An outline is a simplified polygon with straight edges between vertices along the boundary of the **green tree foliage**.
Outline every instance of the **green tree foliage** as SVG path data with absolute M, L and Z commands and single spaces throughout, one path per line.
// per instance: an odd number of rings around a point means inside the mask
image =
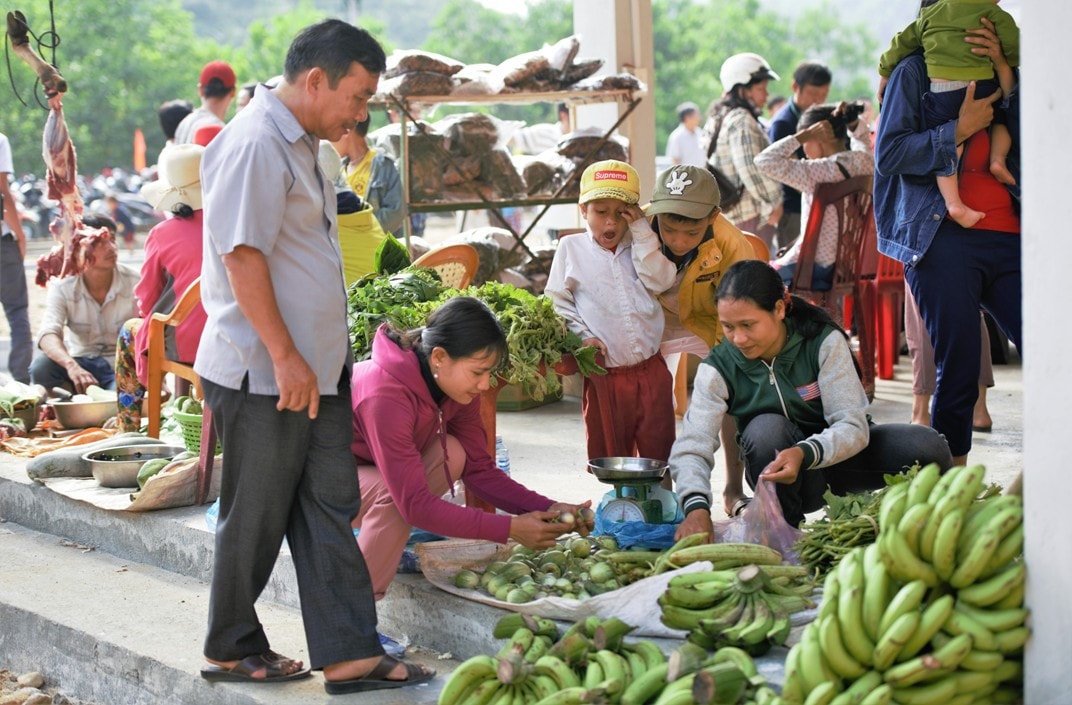
M 152 164 L 164 143 L 157 116 L 159 104 L 179 97 L 198 105 L 197 80 L 201 68 L 208 60 L 221 59 L 232 63 L 240 84 L 252 80 L 262 81 L 281 73 L 287 49 L 297 29 L 324 18 L 326 13 L 315 8 L 311 0 L 301 0 L 291 10 L 251 22 L 245 43 L 239 47 L 224 45 L 195 35 L 193 17 L 178 0 L 112 0 L 108 2 L 54 2 L 56 31 L 61 40 L 54 57 L 70 88 L 64 98 L 64 115 L 76 148 L 80 173 L 94 173 L 107 166 L 129 167 L 133 162 L 134 129 L 141 128 L 147 144 L 147 161 Z M 42 175 L 45 167 L 41 154 L 41 136 L 47 114 L 34 97 L 35 78 L 27 66 L 10 54 L 12 81 L 4 81 L 0 91 L 0 128 L 10 139 L 17 173 L 31 172 Z M 41 35 L 51 27 L 47 0 L 27 0 L 19 3 L 32 31 Z M 383 24 L 371 19 L 361 23 L 376 36 L 382 36 Z M 53 60 L 50 50 L 39 48 L 46 60 Z M 16 97 L 16 90 L 28 104 L 24 106 Z
M 197 75 L 205 61 L 224 58 L 235 67 L 239 82 L 262 80 L 281 73 L 284 55 L 296 29 L 331 14 L 354 19 L 382 39 L 388 35 L 382 7 L 358 0 L 266 0 L 247 3 L 261 10 L 241 16 L 237 4 L 207 3 L 228 13 L 226 23 L 240 28 L 245 38 L 240 46 L 223 44 L 222 33 L 196 31 L 190 7 L 197 9 L 199 0 L 112 0 L 105 2 L 54 0 L 55 28 L 62 41 L 56 49 L 56 61 L 71 87 L 64 100 L 65 114 L 78 154 L 80 170 L 86 174 L 111 165 L 127 167 L 132 163 L 134 130 L 139 127 L 145 135 L 150 163 L 164 145 L 156 114 L 159 104 L 178 97 L 197 103 Z M 764 56 L 783 77 L 770 91 L 788 94 L 793 67 L 806 57 L 826 61 L 835 72 L 831 100 L 869 94 L 879 44 L 862 24 L 846 26 L 831 2 L 799 12 L 793 19 L 765 9 L 761 0 L 654 0 L 655 90 L 658 150 L 663 151 L 666 137 L 676 124 L 675 105 L 689 99 L 704 107 L 721 93 L 717 70 L 726 57 L 740 51 L 756 51 Z M 524 14 L 501 12 L 475 0 L 400 0 L 389 21 L 397 25 L 396 16 L 417 16 L 432 29 L 421 47 L 469 63 L 495 63 L 573 34 L 571 0 L 527 0 Z M 35 76 L 12 55 L 10 80 L 0 86 L 0 128 L 11 140 L 17 172 L 44 172 L 39 143 L 46 115 L 33 96 Z M 40 35 L 50 28 L 49 0 L 21 0 L 17 5 L 27 16 L 31 29 Z M 496 109 L 499 116 L 532 122 L 554 120 L 552 105 Z M 15 91 L 29 103 L 19 103 Z
M 498 11 L 474 0 L 448 0 L 431 24 L 431 34 L 421 48 L 445 55 L 467 64 L 482 63 L 497 64 L 521 53 L 538 50 L 546 43 L 552 43 L 573 34 L 572 3 L 568 0 L 527 0 L 524 17 L 512 11 Z M 496 106 L 493 112 L 500 118 L 529 122 L 552 122 L 557 120 L 554 104 L 527 106 Z M 437 109 L 436 116 L 452 112 L 473 111 L 473 108 L 452 109 L 444 106 Z
M 55 3 L 55 29 L 60 39 L 54 58 L 70 87 L 63 101 L 65 117 L 78 154 L 80 172 L 95 171 L 108 165 L 129 166 L 133 160 L 133 138 L 135 127 L 144 131 L 150 161 L 164 144 L 155 112 L 161 102 L 178 97 L 195 99 L 198 69 L 214 52 L 216 47 L 194 36 L 191 17 L 176 0 L 112 0 L 107 3 L 85 2 Z M 44 173 L 39 143 L 47 115 L 34 98 L 35 75 L 8 51 L 14 85 L 6 80 L 0 91 L 0 127 L 11 139 L 17 172 Z M 32 31 L 40 35 L 50 29 L 49 3 L 44 0 L 31 0 L 20 4 Z M 38 49 L 50 61 L 53 53 L 46 49 Z M 24 105 L 16 99 L 16 90 L 29 105 Z
M 431 24 L 431 33 L 422 48 L 449 56 L 465 63 L 488 63 L 497 64 L 517 54 L 540 49 L 544 43 L 552 43 L 573 33 L 572 4 L 569 0 L 529 0 L 525 3 L 526 15 L 522 16 L 510 11 L 497 11 L 475 0 L 448 0 Z
M 292 11 L 253 21 L 249 26 L 248 37 L 240 50 L 235 53 L 233 65 L 241 81 L 265 81 L 282 73 L 287 50 L 296 32 L 295 28 L 305 27 L 331 16 L 328 12 L 316 8 L 311 0 L 301 0 Z M 388 54 L 392 49 L 390 43 L 384 40 L 385 30 L 382 21 L 366 16 L 361 16 L 358 21 L 359 25 L 378 38 Z
M 715 0 L 708 2 L 693 0 L 656 0 L 653 6 L 654 49 L 656 62 L 656 116 L 658 153 L 664 153 L 666 138 L 679 122 L 674 107 L 687 100 L 695 101 L 703 111 L 724 92 L 717 75 L 723 61 L 738 52 L 754 52 L 762 55 L 780 76 L 780 80 L 769 84 L 770 94 L 790 95 L 793 69 L 803 60 L 819 60 L 831 67 L 833 78 L 830 100 L 851 99 L 870 93 L 869 82 L 874 71 L 877 44 L 866 25 L 846 26 L 839 23 L 836 10 L 830 2 L 802 12 L 795 20 L 764 9 L 760 0 Z

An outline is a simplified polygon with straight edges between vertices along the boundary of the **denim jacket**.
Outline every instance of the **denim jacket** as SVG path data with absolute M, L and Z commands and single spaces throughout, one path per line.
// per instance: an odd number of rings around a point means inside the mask
M 925 255 L 947 213 L 944 200 L 937 188 L 935 177 L 955 174 L 958 163 L 956 149 L 956 121 L 952 120 L 933 129 L 926 129 L 923 113 L 923 98 L 930 88 L 923 56 L 917 53 L 900 62 L 891 75 L 886 89 L 876 142 L 874 196 L 879 251 L 911 267 Z
M 383 153 L 379 153 L 374 157 L 371 172 L 371 176 L 366 200 L 373 206 L 376 215 L 384 231 L 395 234 L 401 233 L 405 211 L 402 199 L 402 185 L 399 173 L 393 160 Z

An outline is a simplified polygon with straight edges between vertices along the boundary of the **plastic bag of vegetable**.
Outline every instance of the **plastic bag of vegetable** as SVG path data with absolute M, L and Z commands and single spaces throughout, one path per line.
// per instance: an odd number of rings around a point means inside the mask
M 776 550 L 782 554 L 784 563 L 798 565 L 800 561 L 794 546 L 804 533 L 789 525 L 785 520 L 777 495 L 775 483 L 759 480 L 752 501 L 735 517 L 714 523 L 715 541 L 719 543 L 730 542 L 760 544 Z

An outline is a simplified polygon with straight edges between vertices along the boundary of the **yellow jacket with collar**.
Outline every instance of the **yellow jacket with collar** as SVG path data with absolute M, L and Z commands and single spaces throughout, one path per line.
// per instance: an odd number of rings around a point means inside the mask
M 752 247 L 740 230 L 720 213 L 713 224 L 714 237 L 700 244 L 696 258 L 688 265 L 678 293 L 679 319 L 685 327 L 713 347 L 720 341 L 723 335 L 717 312 L 715 296 L 723 272 L 738 261 L 755 258 Z

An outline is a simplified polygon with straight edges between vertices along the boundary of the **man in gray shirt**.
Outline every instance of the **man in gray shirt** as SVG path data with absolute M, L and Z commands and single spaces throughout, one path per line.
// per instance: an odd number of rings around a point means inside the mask
M 300 31 L 287 53 L 284 80 L 276 87 L 259 86 L 250 104 L 207 147 L 202 162 L 205 244 L 201 289 L 207 320 L 195 363 L 224 451 L 216 543 L 203 676 L 208 680 L 279 681 L 309 676 L 304 664 L 272 652 L 254 606 L 267 581 L 284 537 L 289 545 L 298 579 L 311 667 L 323 670 L 329 694 L 397 687 L 429 680 L 434 673 L 385 655 L 376 632 L 376 612 L 368 571 L 349 524 L 361 505 L 354 458 L 351 451 L 350 350 L 334 188 L 316 163 L 320 139 L 338 140 L 364 116 L 386 62 L 382 48 L 367 32 L 338 20 L 327 20 Z

